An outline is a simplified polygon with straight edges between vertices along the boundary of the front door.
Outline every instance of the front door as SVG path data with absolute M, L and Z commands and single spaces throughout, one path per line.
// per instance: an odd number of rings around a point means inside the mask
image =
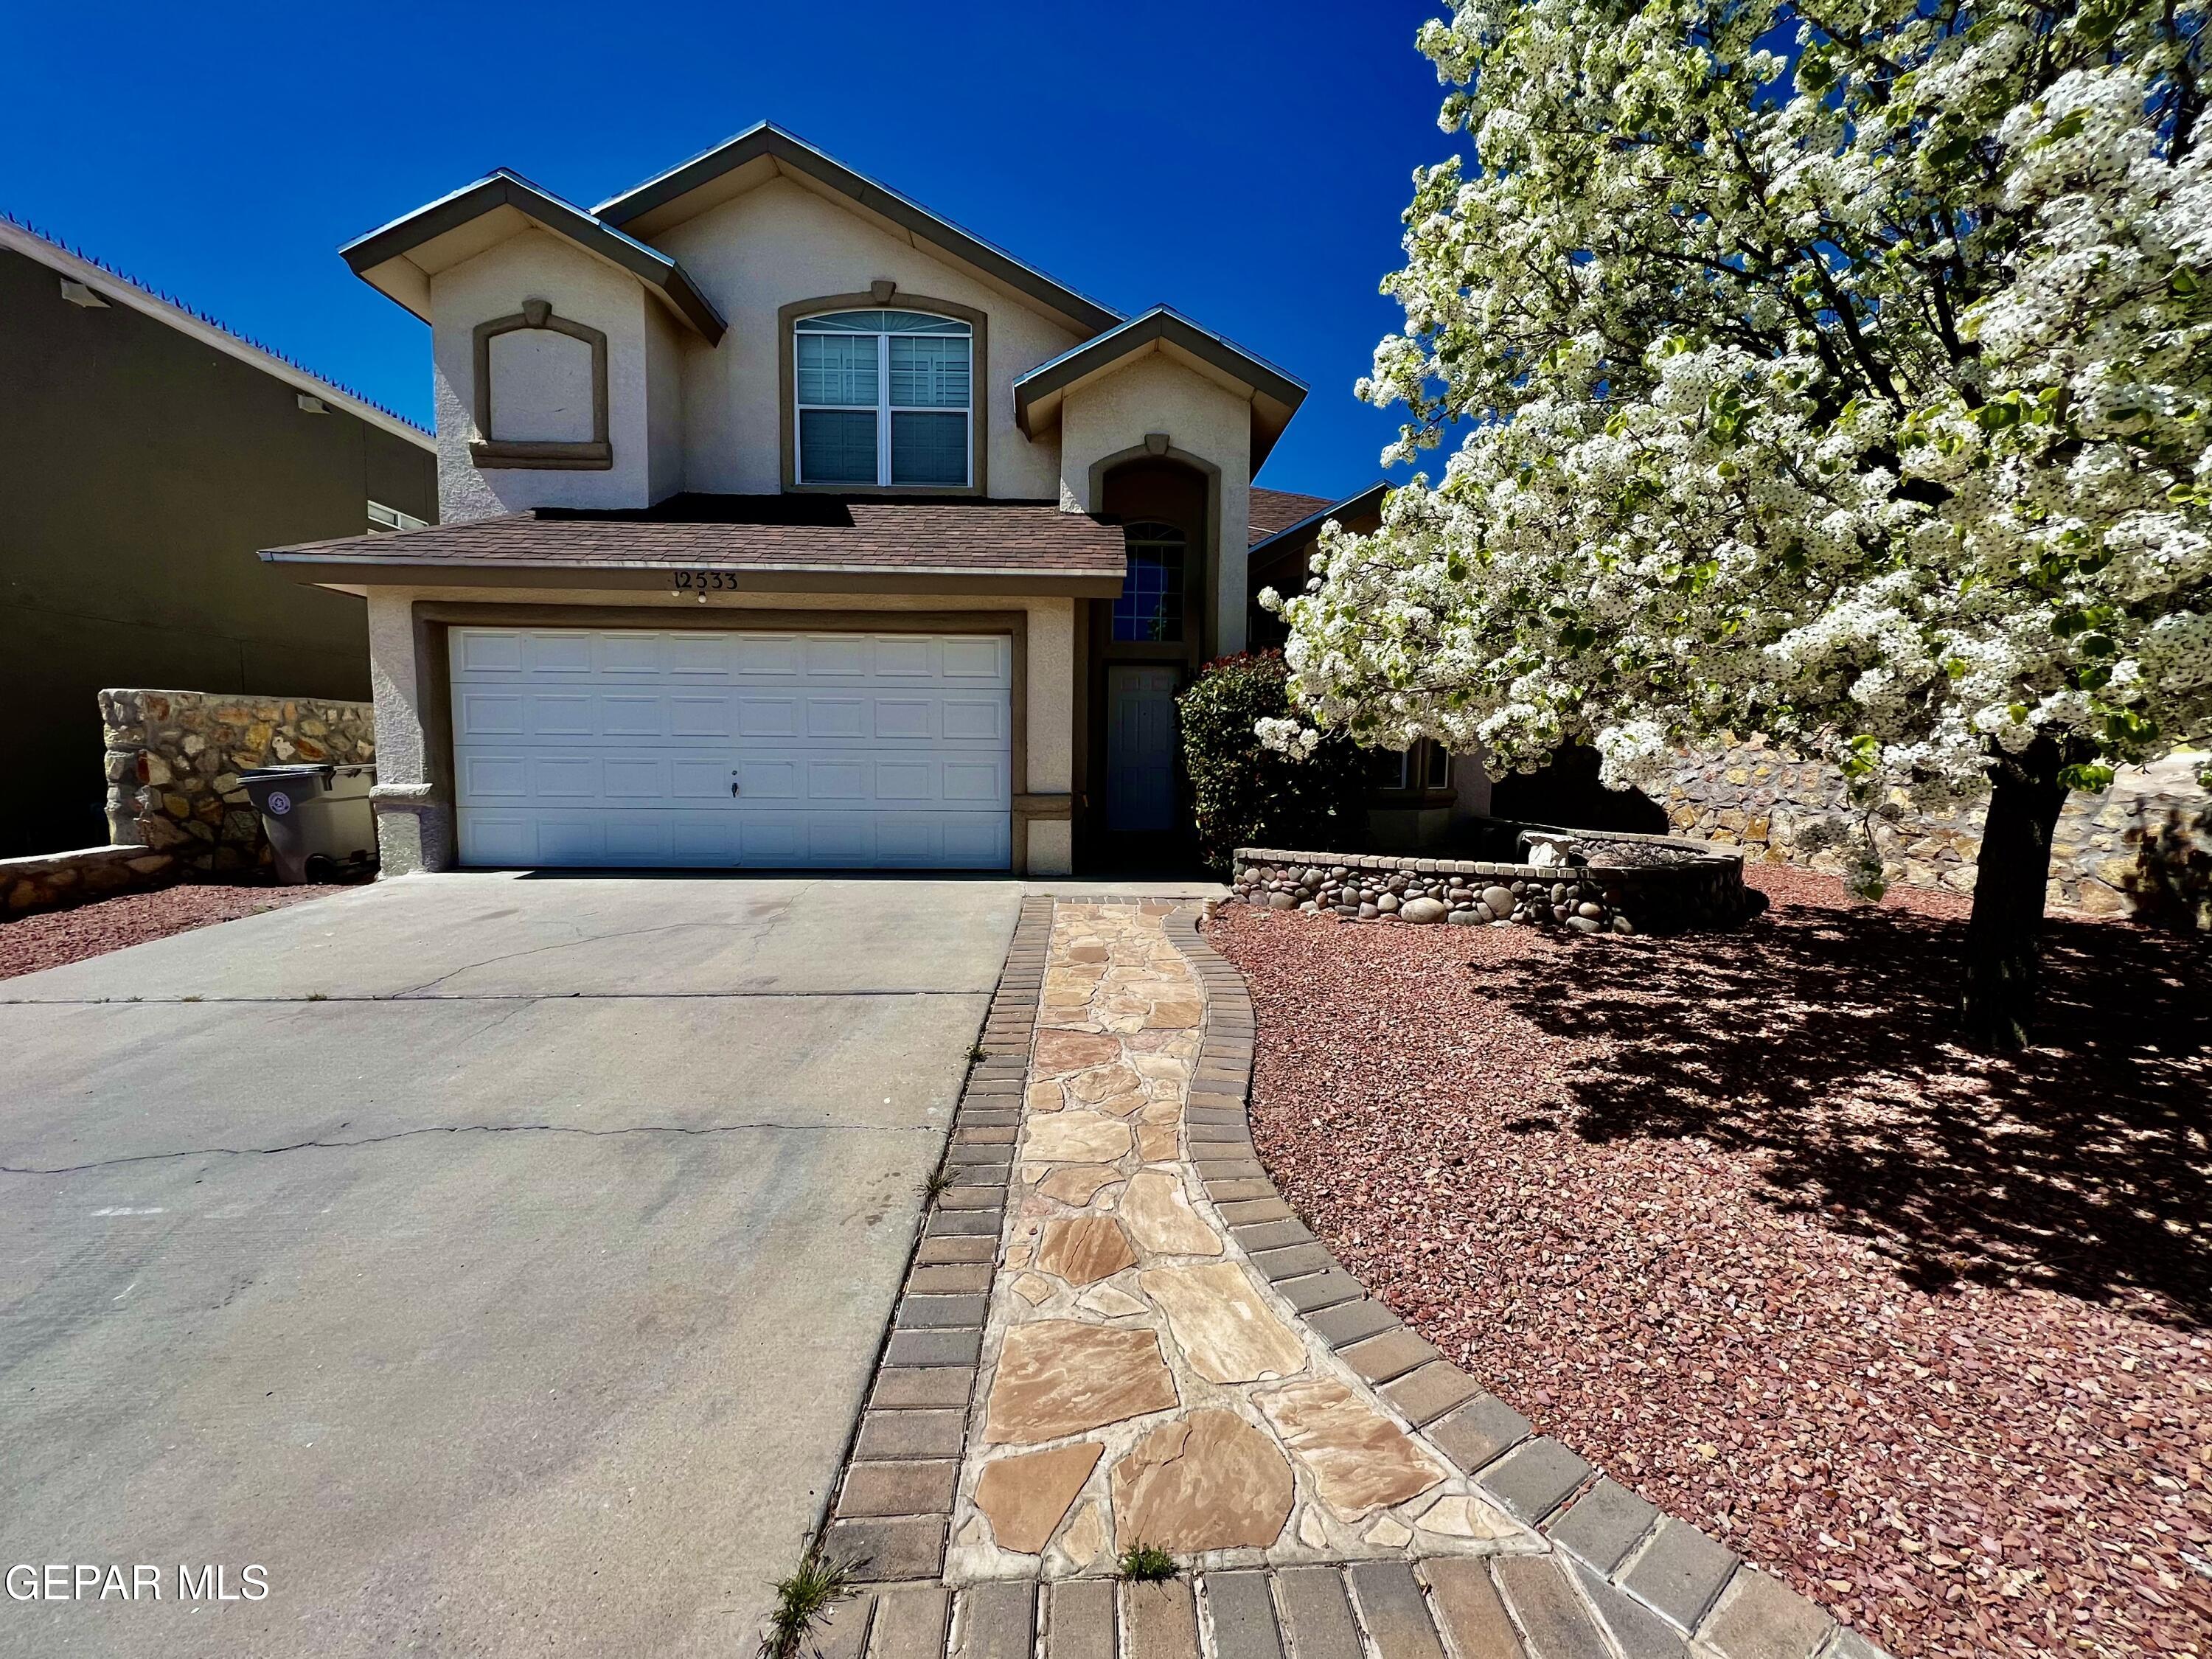
M 1108 761 L 1107 829 L 1117 832 L 1158 832 L 1175 828 L 1175 704 L 1178 671 L 1172 667 L 1115 665 L 1107 668 Z

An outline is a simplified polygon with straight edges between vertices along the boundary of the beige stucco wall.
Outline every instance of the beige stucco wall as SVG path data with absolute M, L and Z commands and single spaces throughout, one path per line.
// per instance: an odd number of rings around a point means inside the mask
M 683 395 L 683 339 L 691 338 L 658 302 L 648 301 L 645 308 L 648 497 L 654 502 L 688 488 L 685 473 Z
M 1197 458 L 1218 470 L 1219 550 L 1212 604 L 1218 653 L 1241 651 L 1245 642 L 1249 504 L 1250 406 L 1243 398 L 1161 352 L 1133 359 L 1113 373 L 1068 393 L 1060 410 L 1059 493 L 1066 510 L 1093 511 L 1091 470 L 1103 459 L 1141 453 L 1148 434 L 1167 434 L 1172 452 Z
M 1078 344 L 1078 337 L 1030 307 L 789 180 L 778 179 L 710 210 L 655 238 L 655 245 L 676 257 L 728 320 L 729 331 L 717 349 L 691 340 L 684 348 L 685 477 L 688 489 L 713 492 L 774 493 L 781 489 L 779 307 L 824 295 L 866 293 L 874 280 L 890 279 L 909 294 L 967 305 L 988 314 L 988 362 L 980 378 L 988 395 L 988 487 L 993 496 L 1051 499 L 1058 491 L 1057 459 L 1050 441 L 1033 445 L 1013 425 L 1011 386 L 1015 377 Z
M 1072 788 L 1074 706 L 1074 601 L 1066 599 L 895 594 L 859 596 L 762 592 L 710 595 L 705 606 L 689 595 L 679 603 L 663 593 L 630 590 L 434 587 L 379 587 L 367 594 L 378 763 L 376 793 L 382 871 L 386 876 L 453 867 L 453 811 L 447 781 L 432 777 L 434 745 L 421 696 L 413 605 L 418 600 L 507 605 L 520 604 L 623 608 L 635 612 L 638 627 L 653 627 L 657 612 L 695 617 L 707 609 L 727 612 L 731 627 L 744 627 L 747 611 L 1024 611 L 1027 617 L 1025 727 L 1029 763 L 1026 793 L 1060 795 Z M 1045 819 L 1030 823 L 1026 870 L 1033 875 L 1066 875 L 1073 867 L 1067 823 Z
M 451 524 L 539 506 L 624 507 L 646 507 L 653 498 L 649 458 L 647 394 L 647 296 L 640 283 L 557 238 L 532 228 L 432 277 L 434 392 L 441 520 Z M 608 339 L 610 433 L 614 465 L 605 471 L 478 469 L 467 449 L 475 436 L 473 330 L 481 322 L 517 313 L 526 298 L 548 299 L 555 314 L 603 331 Z

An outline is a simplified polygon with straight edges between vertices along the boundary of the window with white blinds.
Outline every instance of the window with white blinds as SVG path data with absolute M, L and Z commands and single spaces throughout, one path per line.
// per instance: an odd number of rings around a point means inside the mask
M 971 483 L 973 342 L 969 323 L 917 312 L 884 309 L 836 313 L 802 319 L 794 326 L 796 476 L 801 483 L 875 486 L 963 487 Z

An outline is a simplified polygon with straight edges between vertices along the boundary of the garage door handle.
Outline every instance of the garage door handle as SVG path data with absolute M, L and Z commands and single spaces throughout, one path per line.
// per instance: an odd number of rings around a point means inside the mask
M 732 781 L 730 790 L 731 795 L 735 799 L 739 793 L 739 786 L 737 771 L 733 770 L 732 776 Z

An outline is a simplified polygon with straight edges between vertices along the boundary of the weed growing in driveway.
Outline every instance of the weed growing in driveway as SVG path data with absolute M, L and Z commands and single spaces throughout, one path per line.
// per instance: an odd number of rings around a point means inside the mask
M 957 1182 L 955 1174 L 949 1166 L 941 1164 L 917 1185 L 926 1205 L 933 1205 L 939 1201 L 945 1192 Z
M 979 1043 L 971 1047 L 969 1057 L 971 1064 L 980 1064 L 988 1058 L 988 1054 L 983 1046 Z
M 836 1603 L 854 1595 L 852 1580 L 859 1564 L 824 1556 L 818 1545 L 809 1548 L 793 1574 L 775 1585 L 776 1601 L 757 1652 L 758 1659 L 796 1659 L 816 1649 L 813 1644 Z
M 1121 1554 L 1117 1563 L 1118 1572 L 1124 1580 L 1145 1583 L 1161 1582 L 1179 1577 L 1180 1570 L 1172 1556 L 1164 1550 L 1139 1541 L 1133 1544 Z

